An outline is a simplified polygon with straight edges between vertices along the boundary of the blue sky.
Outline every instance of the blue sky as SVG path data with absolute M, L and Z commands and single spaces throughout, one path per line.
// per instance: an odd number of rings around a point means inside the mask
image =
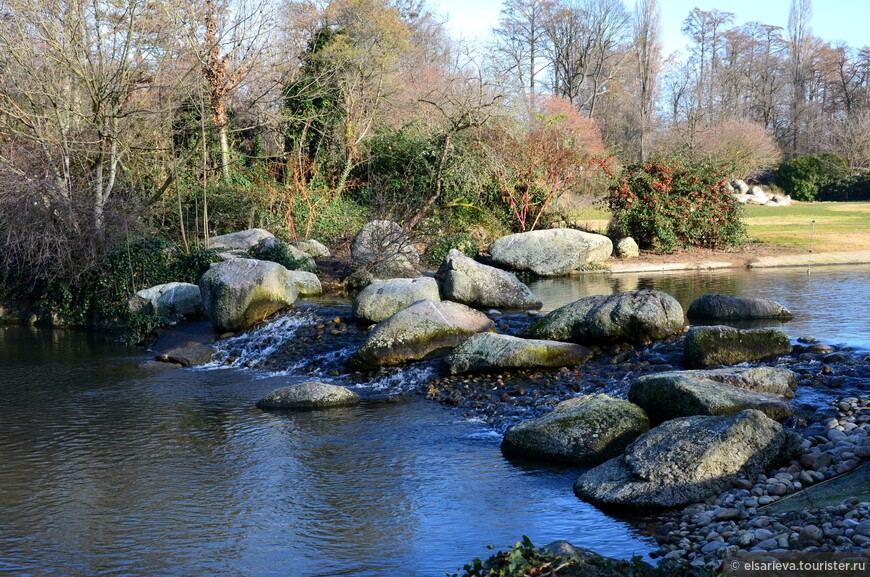
M 708 11 L 714 8 L 735 13 L 735 24 L 755 21 L 786 27 L 791 0 L 659 0 L 662 7 L 662 28 L 666 54 L 683 48 L 687 42 L 680 32 L 683 20 L 695 6 Z M 814 0 L 811 24 L 814 34 L 830 42 L 842 40 L 854 47 L 870 46 L 870 0 Z M 503 2 L 499 0 L 429 0 L 439 13 L 449 17 L 448 27 L 454 35 L 469 39 L 486 36 L 497 23 Z M 624 0 L 629 8 L 633 8 L 635 0 Z

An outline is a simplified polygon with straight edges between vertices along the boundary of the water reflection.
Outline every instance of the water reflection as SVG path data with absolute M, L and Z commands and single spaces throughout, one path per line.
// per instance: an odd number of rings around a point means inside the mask
M 136 368 L 142 357 L 106 341 L 83 334 L 8 328 L 0 330 L 0 455 L 0 537 L 3 541 L 0 571 L 48 575 L 152 574 L 167 575 L 437 575 L 487 553 L 486 545 L 507 546 L 526 532 L 538 543 L 563 537 L 613 556 L 645 555 L 652 547 L 626 523 L 609 518 L 574 497 L 571 488 L 577 469 L 530 469 L 504 461 L 498 448 L 498 438 L 435 404 L 420 401 L 363 406 L 316 413 L 266 414 L 252 407 L 255 400 L 288 379 L 264 379 L 237 370 L 149 372 Z
M 529 286 L 544 302 L 544 311 L 550 311 L 585 296 L 643 289 L 658 289 L 672 295 L 687 309 L 693 300 L 702 294 L 719 293 L 737 296 L 769 298 L 785 304 L 796 317 L 786 324 L 775 320 L 739 325 L 743 328 L 779 327 L 793 337 L 812 335 L 826 342 L 870 349 L 870 308 L 862 305 L 870 299 L 870 265 L 817 267 L 808 272 L 806 268 L 770 269 L 740 269 L 633 274 L 592 274 L 553 279 L 542 279 L 529 282 Z

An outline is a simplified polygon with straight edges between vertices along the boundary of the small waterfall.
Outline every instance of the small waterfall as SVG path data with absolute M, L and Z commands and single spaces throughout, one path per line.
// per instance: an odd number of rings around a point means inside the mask
M 212 362 L 203 368 L 218 368 L 222 367 L 243 368 L 259 368 L 275 353 L 285 346 L 291 346 L 297 332 L 301 328 L 316 324 L 319 319 L 310 311 L 300 311 L 296 310 L 279 316 L 258 328 L 240 335 L 223 340 L 215 344 L 218 350 Z

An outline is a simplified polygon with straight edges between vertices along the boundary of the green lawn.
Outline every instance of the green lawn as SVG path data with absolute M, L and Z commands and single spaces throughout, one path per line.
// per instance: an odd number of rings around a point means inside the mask
M 753 242 L 790 247 L 801 251 L 826 252 L 837 252 L 870 250 L 870 202 L 827 202 L 823 203 L 798 203 L 787 207 L 747 206 L 745 220 L 749 237 Z M 572 211 L 568 220 L 571 225 L 593 232 L 605 233 L 610 216 L 609 211 L 603 208 L 591 207 Z
M 813 252 L 828 252 L 870 250 L 870 202 L 831 202 L 829 203 L 801 203 L 786 207 L 750 206 L 746 208 L 746 220 L 749 239 L 753 241 L 787 246 L 809 251 L 811 241 Z

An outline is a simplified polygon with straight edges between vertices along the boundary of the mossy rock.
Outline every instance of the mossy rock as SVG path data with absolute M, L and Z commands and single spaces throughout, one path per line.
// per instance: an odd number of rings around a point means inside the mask
M 792 349 L 789 337 L 781 331 L 774 329 L 753 329 L 741 330 L 726 326 L 707 326 L 705 327 L 692 327 L 687 333 L 684 344 L 684 364 L 689 368 L 704 368 L 716 365 L 731 365 L 789 354 Z
M 310 381 L 292 385 L 274 390 L 265 397 L 257 401 L 257 407 L 263 409 L 273 409 L 305 411 L 334 407 L 354 405 L 360 403 L 360 397 L 355 393 L 343 387 L 314 381 Z
M 278 263 L 250 259 L 236 258 L 213 265 L 201 278 L 199 284 L 205 310 L 212 324 L 217 331 L 237 331 L 246 329 L 293 304 L 298 294 L 292 273 Z
M 368 369 L 399 364 L 444 355 L 476 333 L 494 330 L 494 323 L 482 313 L 460 304 L 447 301 L 437 302 L 429 300 L 421 300 L 393 315 L 376 326 L 357 352 L 350 359 L 351 366 Z
M 579 299 L 548 314 L 529 328 L 524 336 L 532 338 L 575 342 L 581 344 L 596 345 L 626 342 L 643 344 L 659 340 L 682 330 L 684 325 L 683 309 L 677 300 L 664 292 L 653 290 L 643 290 L 606 295 L 596 295 Z
M 469 338 L 446 357 L 445 362 L 450 374 L 521 368 L 577 366 L 589 360 L 593 355 L 590 350 L 580 345 L 555 341 L 535 340 L 494 333 L 480 333 Z
M 618 455 L 635 439 L 649 429 L 649 421 L 643 410 L 635 404 L 601 394 L 596 394 L 570 399 L 558 404 L 552 412 L 511 427 L 505 434 L 501 447 L 503 452 L 514 455 L 580 464 L 598 464 Z

